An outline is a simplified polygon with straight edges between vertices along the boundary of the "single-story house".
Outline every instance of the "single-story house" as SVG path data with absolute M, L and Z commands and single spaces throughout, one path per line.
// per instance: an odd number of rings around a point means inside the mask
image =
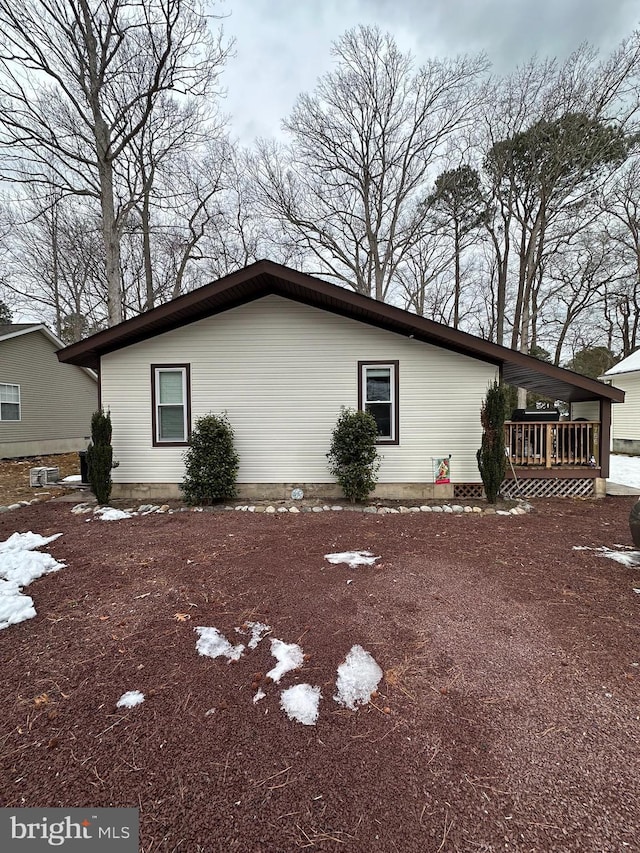
M 91 416 L 98 406 L 97 376 L 91 369 L 60 363 L 55 354 L 64 344 L 44 325 L 36 323 L 0 325 L 0 459 L 61 453 L 85 449 L 90 432 Z
M 375 495 L 390 498 L 468 497 L 482 494 L 476 454 L 481 441 L 480 409 L 489 385 L 497 378 L 576 405 L 595 402 L 598 421 L 580 422 L 589 443 L 576 453 L 576 441 L 554 424 L 515 425 L 506 440 L 513 445 L 512 462 L 533 494 L 602 492 L 608 471 L 611 403 L 624 401 L 623 391 L 277 264 L 263 260 L 68 347 L 57 354 L 62 362 L 98 371 L 102 407 L 112 413 L 114 457 L 120 465 L 113 471 L 114 497 L 156 498 L 178 496 L 184 473 L 183 457 L 195 419 L 209 412 L 226 412 L 235 432 L 236 448 L 240 456 L 239 491 L 241 498 L 285 498 L 297 486 L 310 496 L 338 497 L 341 492 L 328 471 L 326 455 L 341 406 L 370 410 L 378 422 L 382 463 Z M 575 490 L 549 492 L 549 486 L 562 480 Z M 448 477 L 438 476 L 437 460 L 448 459 Z
M 615 407 L 612 420 L 612 452 L 633 455 L 640 455 L 640 348 L 608 370 L 601 378 L 604 382 L 613 383 L 625 392 L 625 405 L 621 407 Z

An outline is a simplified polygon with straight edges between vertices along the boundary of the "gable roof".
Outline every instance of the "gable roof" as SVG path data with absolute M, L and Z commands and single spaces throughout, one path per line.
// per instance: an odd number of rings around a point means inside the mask
M 41 324 L 33 323 L 28 323 L 24 324 L 0 324 L 0 341 L 21 335 L 35 330 L 44 328 Z
M 615 365 L 604 373 L 605 378 L 619 374 L 640 371 L 640 348 Z
M 624 391 L 447 326 L 267 260 L 261 260 L 251 265 L 65 348 L 58 353 L 59 361 L 98 369 L 101 356 L 122 348 L 266 296 L 274 294 L 405 336 L 436 345 L 498 366 L 506 383 L 531 389 L 553 399 L 575 402 L 604 398 L 616 402 L 624 401 Z
M 41 332 L 58 350 L 64 347 L 64 343 L 44 325 L 39 323 L 27 323 L 23 324 L 0 324 L 0 344 L 4 341 L 34 332 Z M 84 365 L 79 365 L 92 380 L 97 381 L 97 376 L 94 370 Z

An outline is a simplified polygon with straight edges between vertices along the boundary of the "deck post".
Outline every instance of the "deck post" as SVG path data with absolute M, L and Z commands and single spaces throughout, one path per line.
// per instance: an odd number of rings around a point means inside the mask
M 599 458 L 597 457 L 601 471 L 601 477 L 605 479 L 609 477 L 610 471 L 610 453 L 611 431 L 611 400 L 602 398 L 600 401 L 600 418 L 599 441 L 599 450 L 600 454 Z

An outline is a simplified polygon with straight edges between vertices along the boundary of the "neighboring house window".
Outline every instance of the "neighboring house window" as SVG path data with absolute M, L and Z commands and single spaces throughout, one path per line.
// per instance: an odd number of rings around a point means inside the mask
M 154 445 L 183 445 L 188 443 L 190 431 L 190 372 L 188 363 L 177 365 L 152 365 L 153 439 Z
M 20 385 L 0 383 L 0 421 L 21 421 L 20 402 Z
M 359 373 L 358 378 L 359 399 L 358 404 L 359 409 L 369 412 L 374 418 L 378 426 L 379 444 L 399 444 L 399 419 L 398 402 L 399 398 L 398 379 L 398 361 L 391 362 L 358 362 Z

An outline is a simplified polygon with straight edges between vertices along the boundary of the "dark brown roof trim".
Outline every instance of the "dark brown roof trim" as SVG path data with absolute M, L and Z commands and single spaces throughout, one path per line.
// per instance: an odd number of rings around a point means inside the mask
M 526 387 L 553 398 L 574 402 L 606 398 L 618 403 L 624 401 L 624 392 L 611 386 L 455 329 L 270 261 L 262 260 L 247 267 L 61 350 L 57 353 L 60 361 L 96 369 L 102 355 L 238 306 L 270 294 L 275 294 L 389 331 L 439 346 L 499 366 L 505 382 Z

